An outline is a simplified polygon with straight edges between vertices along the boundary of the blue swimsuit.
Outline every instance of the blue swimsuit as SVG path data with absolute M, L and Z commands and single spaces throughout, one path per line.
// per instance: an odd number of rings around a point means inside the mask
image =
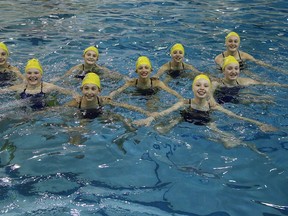
M 85 71 L 84 66 L 84 64 L 82 64 L 82 71 L 80 71 L 76 76 L 75 74 L 75 78 L 79 78 L 83 80 L 85 76 L 87 73 L 88 72 L 92 72 L 98 75 L 102 72 L 101 71 L 100 68 L 96 67 L 93 67 L 92 70 L 88 71 Z
M 157 78 L 150 78 L 151 87 L 147 89 L 143 89 L 137 88 L 138 81 L 138 79 L 136 79 L 135 86 L 137 89 L 136 92 L 141 95 L 146 96 L 153 95 L 157 93 L 158 92 L 158 88 L 153 87 L 153 80 L 157 80 Z
M 181 111 L 180 112 L 180 113 L 183 117 L 186 122 L 193 123 L 196 125 L 205 125 L 211 121 L 210 115 L 210 111 L 202 111 L 200 110 L 195 109 L 191 107 L 192 101 L 193 100 L 189 99 L 189 108 L 185 109 Z M 210 106 L 211 107 L 209 102 L 209 110 L 210 110 Z
M 244 87 L 239 84 L 236 80 L 237 86 L 231 87 L 225 86 L 225 84 L 222 79 L 222 82 L 223 86 L 219 88 L 216 89 L 214 93 L 214 96 L 217 102 L 217 103 L 221 104 L 228 103 L 232 103 L 236 104 L 239 103 L 239 94 L 240 90 L 244 88 Z
M 12 71 L 8 71 L 10 70 L 6 71 L 6 69 L 4 72 L 0 72 L 0 87 L 5 87 L 13 85 L 12 81 L 13 82 L 17 80 L 16 74 Z M 8 65 L 8 69 L 12 68 L 11 67 L 11 65 Z
M 34 94 L 26 93 L 27 85 L 26 87 L 20 95 L 21 99 L 27 99 L 29 98 L 32 105 L 31 106 L 32 109 L 43 109 L 46 105 L 45 97 L 45 93 L 43 91 L 43 82 L 41 82 L 41 91 L 38 93 Z
M 92 119 L 96 118 L 102 114 L 103 114 L 103 106 L 101 105 L 99 97 L 97 97 L 98 105 L 100 105 L 96 108 L 86 109 L 82 109 L 81 107 L 82 97 L 81 99 L 78 107 L 80 110 L 82 118 L 88 119 Z
M 171 62 L 169 62 L 169 66 L 170 68 L 167 72 L 167 73 L 170 77 L 175 78 L 179 77 L 181 74 L 181 72 L 185 70 L 185 66 L 183 62 L 182 63 L 182 68 L 184 69 L 174 70 L 172 68 Z

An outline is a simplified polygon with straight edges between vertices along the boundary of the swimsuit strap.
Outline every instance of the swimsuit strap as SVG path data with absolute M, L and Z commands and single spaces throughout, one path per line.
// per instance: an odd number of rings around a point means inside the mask
M 43 89 L 43 82 L 41 82 L 41 89 L 40 93 L 44 94 Z
M 191 107 L 192 103 L 192 99 L 189 99 L 189 104 Z
M 172 69 L 171 68 L 172 66 L 170 60 L 169 63 L 169 68 L 170 72 Z
M 83 96 L 81 96 L 78 108 L 81 109 L 81 107 Z
M 82 69 L 84 72 L 85 67 L 83 63 L 82 65 Z
M 82 95 L 79 103 L 78 108 L 81 109 L 81 106 L 83 97 Z M 96 95 L 98 104 L 101 108 L 100 98 L 97 96 Z
M 237 52 L 238 50 L 239 60 L 242 60 L 240 53 L 240 51 L 238 49 Z
M 169 63 L 169 68 L 170 72 L 172 70 L 172 66 L 170 61 Z M 185 66 L 184 62 L 182 62 L 182 66 L 183 70 L 185 70 Z
M 153 87 L 153 80 L 154 79 L 150 78 L 150 83 L 152 89 Z
M 225 55 L 223 51 L 222 53 L 222 57 L 225 58 Z
M 136 88 L 138 83 L 138 78 L 136 78 L 135 85 Z

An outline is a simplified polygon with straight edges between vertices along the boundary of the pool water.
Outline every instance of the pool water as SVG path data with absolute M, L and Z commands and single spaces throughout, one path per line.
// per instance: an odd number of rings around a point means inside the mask
M 0 214 L 5 215 L 78 215 L 208 215 L 212 216 L 257 215 L 269 216 L 288 215 L 288 189 L 287 161 L 288 139 L 287 135 L 288 111 L 287 88 L 259 86 L 250 88 L 254 92 L 274 97 L 274 104 L 225 104 L 225 107 L 241 115 L 259 120 L 277 127 L 278 131 L 266 134 L 253 125 L 227 117 L 223 114 L 215 112 L 213 118 L 221 129 L 230 132 L 244 141 L 255 144 L 259 150 L 266 153 L 269 158 L 260 155 L 246 148 L 225 149 L 208 128 L 182 122 L 165 134 L 158 133 L 154 126 L 159 123 L 165 124 L 170 119 L 179 115 L 175 113 L 149 127 L 141 127 L 136 130 L 128 130 L 121 121 L 100 118 L 85 122 L 70 110 L 49 110 L 44 113 L 29 112 L 17 109 L 18 104 L 13 95 L 1 95 L 0 110 L 1 119 L 0 124 Z M 157 1 L 89 0 L 73 1 L 20 1 L 14 2 L 2 1 L 0 9 L 0 39 L 7 44 L 11 53 L 10 62 L 23 70 L 28 58 L 37 57 L 43 65 L 46 81 L 61 75 L 71 67 L 82 62 L 82 52 L 87 46 L 97 45 L 100 52 L 99 64 L 131 77 L 135 77 L 135 61 L 142 54 L 150 58 L 155 73 L 160 66 L 170 60 L 169 49 L 176 42 L 184 43 L 185 49 L 185 60 L 200 70 L 218 75 L 213 58 L 224 49 L 224 36 L 233 29 L 241 35 L 241 49 L 276 67 L 287 69 L 287 47 L 288 11 L 286 1 L 246 1 L 189 1 L 181 0 Z M 259 74 L 265 81 L 287 83 L 287 75 L 250 63 L 248 69 Z M 191 81 L 181 79 L 168 84 L 187 98 L 191 97 Z M 152 99 L 122 95 L 117 100 L 146 107 Z M 154 105 L 163 110 L 176 100 L 160 91 Z M 141 114 L 118 108 L 111 108 L 111 112 L 118 113 L 133 120 L 144 118 Z M 104 80 L 102 95 L 107 94 L 125 82 Z M 79 91 L 78 82 L 61 80 L 56 84 Z M 60 96 L 59 104 L 69 101 L 69 97 Z

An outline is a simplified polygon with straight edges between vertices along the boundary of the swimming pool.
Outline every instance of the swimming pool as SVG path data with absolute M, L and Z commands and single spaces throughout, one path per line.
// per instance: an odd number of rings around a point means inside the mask
M 23 112 L 15 114 L 12 103 L 7 106 L 7 95 L 1 95 L 1 115 L 7 115 L 0 122 L 1 143 L 0 180 L 0 213 L 7 215 L 211 215 L 215 216 L 242 215 L 288 215 L 287 204 L 288 191 L 287 158 L 288 143 L 287 132 L 287 89 L 283 88 L 257 86 L 252 90 L 275 97 L 275 104 L 226 105 L 229 109 L 248 117 L 255 118 L 278 127 L 278 132 L 264 134 L 255 127 L 249 124 L 226 118 L 217 112 L 213 115 L 220 127 L 229 130 L 246 141 L 256 144 L 260 150 L 266 152 L 270 159 L 258 155 L 252 151 L 243 147 L 227 150 L 219 143 L 209 140 L 213 135 L 208 129 L 183 122 L 164 135 L 160 134 L 151 127 L 142 127 L 134 131 L 127 131 L 121 122 L 113 122 L 97 119 L 84 124 L 73 114 L 48 111 L 43 115 Z M 176 42 L 185 44 L 186 60 L 202 71 L 216 72 L 213 58 L 224 49 L 223 41 L 227 31 L 234 30 L 240 33 L 242 49 L 273 65 L 284 69 L 288 68 L 287 59 L 287 7 L 285 1 L 212 1 L 121 1 L 49 1 L 27 1 L 21 0 L 16 3 L 1 2 L 1 15 L 0 40 L 6 42 L 11 52 L 10 62 L 18 66 L 23 71 L 27 58 L 38 57 L 44 68 L 46 81 L 62 74 L 73 65 L 82 62 L 82 50 L 89 45 L 98 45 L 100 52 L 99 64 L 129 76 L 134 76 L 135 61 L 139 55 L 147 55 L 150 59 L 155 71 L 170 58 L 168 54 L 170 46 Z M 282 83 L 287 83 L 287 76 L 250 63 L 248 68 L 262 75 L 264 79 Z M 184 96 L 189 98 L 191 83 L 181 79 L 179 83 L 170 85 Z M 103 96 L 123 83 L 107 82 L 103 83 Z M 135 119 L 141 117 L 139 114 L 118 109 L 125 116 Z M 140 103 L 146 104 L 146 100 L 136 100 Z M 69 87 L 79 89 L 73 83 Z M 171 100 L 163 95 L 167 103 Z M 134 98 L 130 98 L 129 102 L 134 103 Z M 61 80 L 58 84 L 66 85 Z

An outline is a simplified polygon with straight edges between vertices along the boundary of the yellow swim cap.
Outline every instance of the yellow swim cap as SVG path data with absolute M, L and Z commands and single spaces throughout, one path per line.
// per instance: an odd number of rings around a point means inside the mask
M 92 84 L 96 85 L 99 89 L 101 88 L 100 81 L 100 79 L 98 75 L 92 72 L 88 72 L 85 76 L 82 82 L 81 88 L 82 87 L 86 84 Z
M 240 44 L 240 36 L 235 32 L 231 32 L 228 34 L 227 35 L 225 38 L 225 43 L 231 36 L 235 36 L 238 37 L 239 41 Z
M 225 57 L 223 61 L 222 68 L 223 72 L 224 71 L 227 65 L 231 63 L 237 63 L 239 66 L 239 63 L 234 56 L 228 55 L 230 56 Z
M 172 54 L 175 50 L 179 50 L 183 52 L 183 56 L 185 53 L 185 51 L 183 45 L 179 43 L 175 43 L 177 44 L 174 44 L 170 50 L 170 54 Z
M 96 53 L 97 57 L 99 56 L 99 52 L 97 48 L 95 46 L 91 46 L 87 48 L 86 48 L 83 53 L 84 56 L 86 52 L 90 51 L 94 51 Z
M 137 70 L 139 66 L 143 64 L 148 65 L 151 70 L 152 70 L 151 62 L 150 61 L 148 57 L 144 56 L 140 56 L 137 60 L 136 65 L 136 70 Z
M 2 42 L 0 44 L 0 48 L 4 50 L 7 54 L 8 57 L 9 55 L 9 51 L 6 45 Z
M 32 69 L 37 69 L 39 70 L 41 74 L 43 74 L 43 70 L 41 65 L 39 61 L 37 59 L 33 58 L 34 59 L 30 59 L 27 63 L 25 68 L 25 72 L 29 71 L 27 70 L 34 68 Z
M 199 74 L 201 75 L 197 75 L 194 79 L 192 85 L 192 89 L 193 87 L 197 80 L 198 81 L 200 79 L 204 79 L 208 81 L 210 86 L 211 86 L 211 82 L 208 76 L 204 74 Z

